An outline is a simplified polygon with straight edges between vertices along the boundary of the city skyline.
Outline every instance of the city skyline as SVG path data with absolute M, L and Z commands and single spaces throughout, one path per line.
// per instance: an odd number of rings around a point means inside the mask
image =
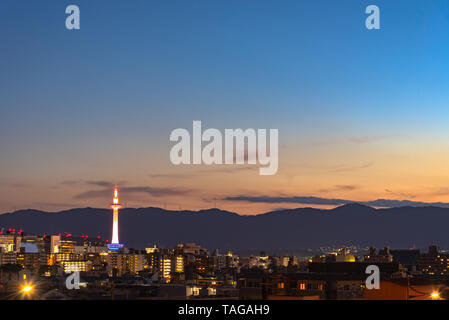
M 199 244 L 182 242 L 166 249 L 155 245 L 144 250 L 122 247 L 118 250 L 109 250 L 107 242 L 99 238 L 90 238 L 86 236 L 25 234 L 22 230 L 9 230 L 0 234 L 0 300 L 7 300 L 161 300 L 249 300 L 440 300 L 448 299 L 447 279 L 449 272 L 449 254 L 434 245 L 428 247 L 427 252 L 416 249 L 394 249 L 386 246 L 378 250 L 374 247 L 364 248 L 350 246 L 323 248 L 318 252 L 308 251 L 305 256 L 290 253 L 274 254 L 263 251 L 250 254 L 235 254 L 229 250 L 221 254 L 217 249 L 211 252 Z

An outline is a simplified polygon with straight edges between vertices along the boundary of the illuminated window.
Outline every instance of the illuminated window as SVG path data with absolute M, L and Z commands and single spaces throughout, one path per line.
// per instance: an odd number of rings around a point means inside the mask
M 305 290 L 306 286 L 305 287 L 305 283 L 300 283 L 299 286 L 300 291 L 301 290 Z
M 278 289 L 283 289 L 284 287 L 284 283 L 283 282 L 279 282 L 278 285 Z

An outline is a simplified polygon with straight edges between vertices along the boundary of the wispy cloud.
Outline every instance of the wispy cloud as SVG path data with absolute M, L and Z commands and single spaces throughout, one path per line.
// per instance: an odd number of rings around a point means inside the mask
M 403 135 L 393 134 L 385 134 L 381 135 L 373 135 L 349 137 L 331 138 L 325 140 L 321 140 L 309 141 L 302 144 L 309 146 L 320 147 L 333 145 L 348 144 L 367 144 L 385 140 L 396 138 L 404 137 Z
M 194 174 L 167 174 L 163 173 L 165 174 L 149 174 L 150 179 L 151 178 L 158 179 L 186 179 L 194 177 Z
M 389 195 L 393 195 L 397 197 L 411 198 L 412 199 L 416 198 L 416 195 L 410 193 L 398 192 L 392 190 L 387 188 L 386 190 L 385 188 L 385 192 L 389 194 Z
M 299 168 L 321 172 L 335 173 L 339 173 L 352 172 L 369 168 L 374 166 L 374 162 L 364 162 L 360 163 L 355 163 L 357 164 L 349 163 L 346 164 L 344 163 L 328 165 L 320 165 L 308 163 L 301 163 L 295 165 Z
M 54 207 L 59 208 L 63 207 L 70 208 L 75 208 L 77 205 L 73 203 L 62 203 L 44 202 L 37 202 L 33 204 L 37 207 Z
M 176 196 L 185 195 L 192 192 L 192 189 L 170 188 L 153 187 L 145 186 L 137 186 L 133 187 L 121 187 L 120 192 L 127 195 L 144 194 L 156 197 L 172 196 Z M 74 199 L 88 199 L 103 198 L 111 196 L 112 192 L 110 188 L 105 188 L 98 190 L 89 190 L 81 193 L 74 196 Z
M 394 135 L 379 135 L 375 136 L 371 136 L 357 137 L 350 138 L 349 141 L 353 143 L 362 144 L 370 143 L 379 141 L 394 137 L 392 136 Z
M 60 181 L 60 186 L 93 186 L 105 188 L 110 188 L 117 184 L 121 185 L 127 183 L 124 180 L 112 182 L 113 181 L 99 180 L 66 180 L 61 182 Z
M 33 185 L 28 183 L 16 182 L 11 182 L 9 183 L 2 183 L 2 186 L 13 188 L 30 188 L 35 186 Z
M 358 189 L 358 187 L 354 185 L 336 185 L 332 187 L 324 189 L 320 189 L 319 192 L 323 193 L 339 191 L 352 191 Z
M 75 185 L 79 183 L 81 181 L 70 180 L 67 180 L 60 182 L 60 184 L 66 186 Z
M 177 174 L 175 173 L 168 174 L 170 173 L 165 173 L 149 174 L 149 177 L 157 179 L 189 179 L 200 176 L 204 176 L 216 174 L 229 174 L 240 173 L 246 171 L 253 171 L 258 172 L 258 166 L 252 165 L 244 165 L 240 166 L 230 165 L 217 165 L 213 166 L 210 166 L 203 169 L 193 171 L 189 173 L 181 173 Z
M 372 167 L 374 163 L 370 162 L 368 163 L 363 163 L 358 165 L 344 164 L 335 165 L 330 167 L 329 170 L 329 171 L 334 172 L 348 172 L 367 168 Z
M 324 198 L 320 197 L 306 196 L 275 197 L 267 196 L 249 196 L 240 195 L 236 196 L 224 197 L 222 200 L 231 201 L 241 201 L 255 203 L 270 203 L 274 204 L 283 203 L 293 203 L 311 205 L 334 205 L 336 206 L 351 203 L 357 203 L 374 207 L 384 207 L 391 208 L 395 207 L 412 206 L 416 207 L 427 206 L 432 206 L 449 208 L 449 203 L 437 202 L 423 202 L 407 200 L 378 199 L 371 201 L 358 201 L 342 199 Z
M 216 174 L 223 173 L 228 174 L 239 173 L 245 171 L 249 171 L 253 170 L 257 172 L 259 167 L 254 165 L 250 165 L 248 166 L 227 166 L 215 167 L 213 168 L 211 167 L 207 169 L 204 169 L 197 171 L 201 174 Z
M 109 187 L 114 185 L 114 183 L 110 181 L 102 180 L 66 180 L 59 183 L 62 185 L 68 186 L 77 185 L 87 185 L 103 187 Z M 123 183 L 123 181 L 120 182 Z
M 432 191 L 428 193 L 432 196 L 449 196 L 449 188 L 445 188 L 447 187 L 443 188 L 439 188 L 433 191 Z
M 98 186 L 101 187 L 110 187 L 114 185 L 114 184 L 108 181 L 100 180 L 94 181 L 96 180 L 88 180 L 84 182 L 88 185 Z

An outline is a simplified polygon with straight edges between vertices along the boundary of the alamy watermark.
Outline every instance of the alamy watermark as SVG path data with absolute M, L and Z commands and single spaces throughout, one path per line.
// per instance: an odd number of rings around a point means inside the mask
M 65 25 L 68 30 L 79 30 L 80 28 L 80 10 L 78 6 L 76 5 L 70 5 L 66 7 L 66 14 L 70 14 L 67 16 Z
M 65 12 L 67 16 L 66 18 L 65 25 L 68 30 L 80 30 L 80 9 L 78 5 L 72 5 L 67 5 Z M 369 14 L 365 21 L 365 25 L 368 30 L 380 30 L 380 8 L 376 5 L 368 5 L 365 10 L 365 14 Z
M 366 18 L 365 23 L 365 25 L 368 30 L 374 30 L 372 29 L 379 30 L 380 28 L 380 10 L 378 6 L 374 5 L 369 5 L 368 7 L 367 5 L 365 12 L 367 14 L 371 14 Z
M 380 271 L 378 266 L 376 265 L 368 265 L 365 272 L 367 274 L 369 274 L 365 282 L 365 287 L 369 290 L 376 289 L 380 289 Z
M 67 277 L 66 280 L 65 284 L 67 289 L 70 290 L 76 290 L 80 289 L 80 273 L 79 271 L 75 271 Z
M 269 129 L 269 136 L 267 136 L 267 129 L 224 129 L 224 142 L 222 133 L 218 129 L 210 128 L 202 132 L 202 128 L 201 121 L 193 121 L 193 131 L 191 136 L 188 130 L 181 128 L 173 130 L 170 135 L 170 142 L 178 142 L 172 146 L 170 153 L 170 159 L 172 163 L 176 165 L 203 164 L 210 165 L 235 164 L 239 165 L 246 164 L 259 164 L 263 166 L 259 170 L 260 175 L 275 175 L 278 169 L 278 129 Z M 269 139 L 269 146 L 267 146 L 267 137 Z

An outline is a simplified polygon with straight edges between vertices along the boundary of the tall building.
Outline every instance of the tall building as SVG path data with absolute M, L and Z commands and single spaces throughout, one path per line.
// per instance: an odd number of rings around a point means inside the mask
M 169 256 L 164 256 L 163 258 L 162 256 L 159 262 L 159 274 L 166 282 L 170 282 L 171 278 L 172 266 L 172 261 Z
M 369 254 L 364 256 L 364 262 L 375 263 L 389 263 L 393 262 L 393 257 L 388 246 L 383 249 L 384 250 L 379 250 L 379 253 L 376 253 L 376 248 L 372 247 L 370 247 L 369 252 Z
M 90 271 L 92 268 L 92 261 L 84 260 L 76 260 L 72 261 L 63 261 L 62 263 L 63 271 L 66 273 L 72 273 L 76 271 L 83 272 Z
M 0 233 L 0 251 L 5 253 L 12 252 L 19 252 L 21 243 L 22 236 L 15 232 L 15 229 L 11 229 L 6 232 L 6 234 Z
M 114 188 L 113 201 L 111 205 L 110 206 L 113 210 L 113 221 L 112 240 L 110 245 L 108 245 L 108 246 L 110 250 L 115 251 L 116 251 L 124 246 L 123 245 L 119 243 L 119 238 L 118 217 L 118 212 L 121 207 L 122 209 L 122 205 L 119 202 L 118 192 L 118 188 L 116 185 Z
M 119 203 L 118 192 L 118 188 L 117 185 L 114 189 L 113 203 L 109 206 L 113 209 L 113 234 L 111 243 L 114 244 L 119 244 L 118 229 L 118 210 L 122 207 Z
M 441 276 L 449 274 L 449 254 L 444 253 L 440 253 L 440 252 L 437 246 L 429 246 L 428 253 L 423 253 L 419 255 L 418 261 L 419 267 L 423 273 L 428 275 L 435 276 Z
M 184 272 L 184 259 L 182 255 L 177 255 L 174 261 L 175 267 L 174 265 L 174 270 L 176 273 L 180 273 Z
M 121 276 L 126 274 L 130 274 L 134 275 L 143 270 L 147 262 L 145 255 L 141 254 L 131 253 L 132 254 L 125 253 L 121 253 L 113 252 L 115 253 L 106 254 L 102 255 L 102 258 L 109 268 L 109 272 L 110 276 Z

